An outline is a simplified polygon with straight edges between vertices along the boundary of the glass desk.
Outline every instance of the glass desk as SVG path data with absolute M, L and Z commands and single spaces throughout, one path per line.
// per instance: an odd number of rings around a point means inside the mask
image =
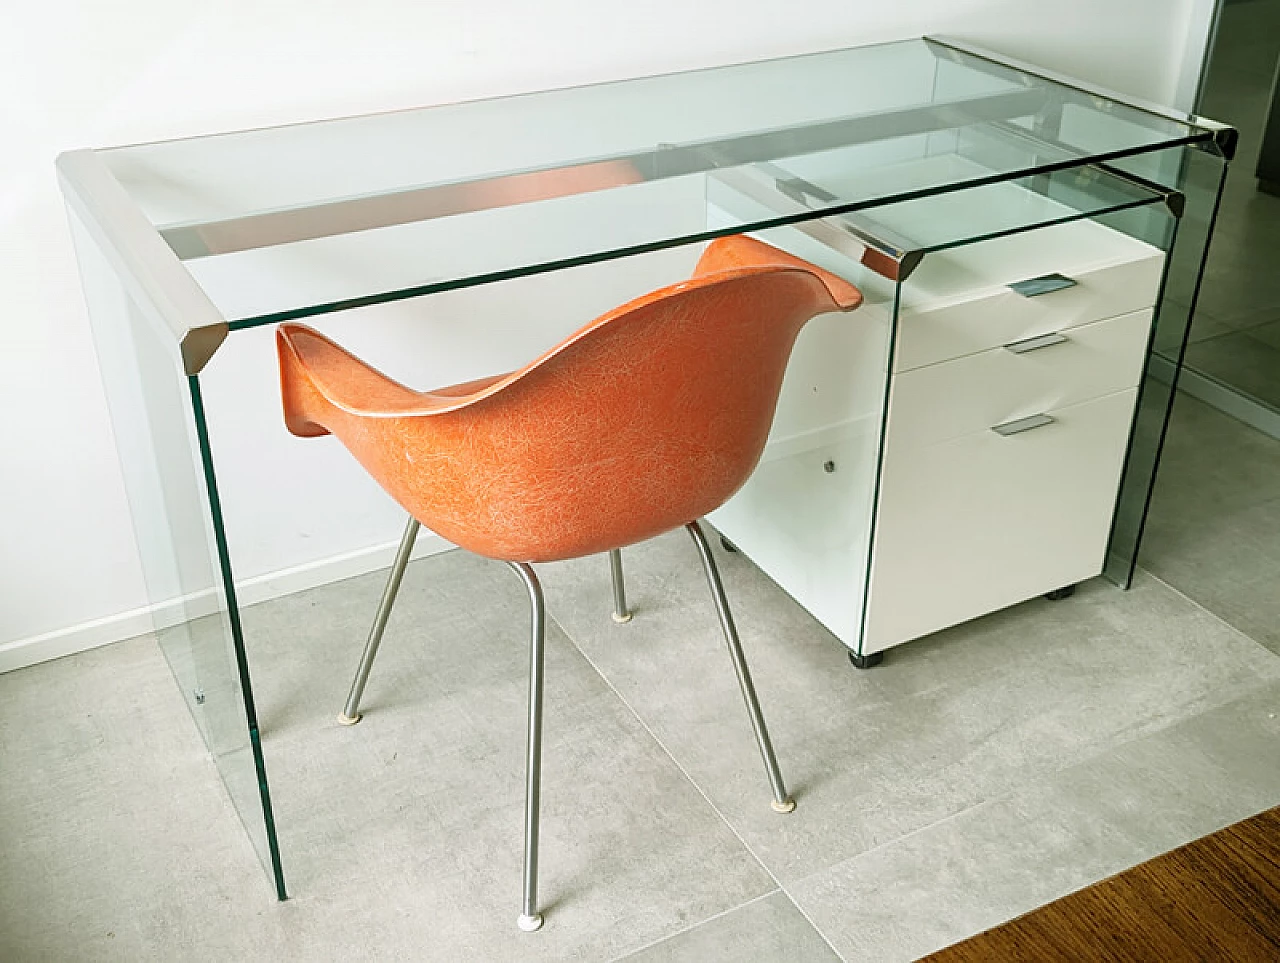
M 962 437 L 945 401 L 953 358 L 997 365 L 1060 342 L 1129 345 L 1106 385 L 1088 362 L 1053 402 L 993 425 L 980 439 L 1050 437 L 1039 425 L 1070 426 L 1075 410 L 1107 411 L 1110 479 L 1090 496 L 1095 522 L 1089 572 L 1128 586 L 1223 180 L 1237 138 L 1228 126 L 1121 98 L 952 40 L 930 38 L 497 99 L 63 155 L 58 162 L 159 640 L 280 898 L 286 893 L 237 598 L 252 587 L 235 579 L 243 547 L 270 559 L 274 522 L 304 481 L 278 469 L 271 452 L 285 441 L 276 404 L 269 325 L 305 317 L 404 381 L 427 388 L 513 368 L 615 303 L 682 277 L 710 238 L 749 231 L 844 274 L 864 289 L 868 301 L 839 332 L 820 322 L 797 348 L 770 446 L 755 478 L 712 521 L 862 658 L 928 627 L 878 627 L 872 568 L 891 569 L 890 547 L 912 544 L 893 501 L 938 465 L 897 439 Z M 939 319 L 967 312 L 984 341 L 965 347 Z M 979 507 L 937 503 L 942 518 L 970 517 Z M 1064 449 L 1069 471 L 1097 454 Z M 227 473 L 231 464 L 256 464 L 260 474 Z M 1067 322 L 1046 317 L 1076 304 Z M 824 476 L 840 485 L 815 496 Z M 999 462 L 974 454 L 983 472 Z M 842 584 L 819 584 L 833 570 Z

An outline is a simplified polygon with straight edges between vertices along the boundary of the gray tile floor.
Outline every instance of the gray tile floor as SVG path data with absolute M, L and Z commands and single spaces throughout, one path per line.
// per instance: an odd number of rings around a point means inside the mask
M 160 960 L 907 960 L 955 941 L 1280 801 L 1280 445 L 1186 398 L 1179 402 L 1143 562 L 1150 569 L 1127 594 L 1095 581 L 1064 602 L 1035 601 L 895 650 L 880 668 L 856 673 L 837 644 L 739 555 L 721 559 L 797 811 L 776 815 L 691 546 L 680 532 L 626 553 L 634 622 L 614 625 L 603 558 L 542 567 L 551 612 L 544 794 L 543 932 L 517 932 L 526 618 L 520 583 L 502 566 L 457 553 L 413 563 L 357 728 L 335 723 L 381 579 L 369 575 L 250 609 L 245 617 L 291 899 L 277 904 L 155 643 L 146 637 L 0 677 L 0 959 L 7 961 Z
M 1143 545 L 1141 563 L 1150 571 L 1276 653 L 1280 653 L 1280 443 L 1187 396 L 1179 394 Z

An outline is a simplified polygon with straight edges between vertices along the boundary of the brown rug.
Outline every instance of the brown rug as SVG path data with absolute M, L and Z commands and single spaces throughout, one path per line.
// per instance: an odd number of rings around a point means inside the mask
M 925 958 L 932 963 L 971 963 L 975 961 L 1188 961 L 1280 961 L 1280 810 L 1280 806 L 1151 860 Z

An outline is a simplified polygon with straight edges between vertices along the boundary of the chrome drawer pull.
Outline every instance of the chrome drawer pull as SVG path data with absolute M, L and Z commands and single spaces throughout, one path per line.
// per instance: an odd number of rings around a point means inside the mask
M 1020 354 L 1063 343 L 1069 340 L 1067 336 L 1055 332 L 1002 345 L 1007 350 L 1016 354 Z
M 991 430 L 1003 436 L 1009 436 L 1035 429 L 1054 423 L 1055 419 L 1047 414 L 1039 414 L 1008 422 L 992 427 Z
M 1023 297 L 1031 298 L 1061 290 L 1075 286 L 1078 282 L 1061 274 L 1054 273 L 1009 284 L 1008 287 Z

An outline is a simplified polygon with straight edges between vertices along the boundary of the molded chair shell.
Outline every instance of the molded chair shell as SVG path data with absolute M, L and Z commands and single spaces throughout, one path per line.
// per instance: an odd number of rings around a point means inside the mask
M 862 298 L 852 284 L 758 241 L 740 235 L 711 243 L 692 279 L 648 294 L 603 315 L 519 371 L 428 392 L 416 392 L 386 377 L 307 326 L 286 323 L 277 330 L 286 425 L 297 436 L 334 433 L 378 482 L 415 518 L 444 538 L 481 555 L 504 560 L 537 562 L 579 557 L 625 546 L 687 524 L 719 506 L 745 482 L 763 451 L 791 347 L 803 324 L 818 313 L 856 308 Z
M 317 332 L 300 324 L 281 325 L 277 339 L 286 427 L 297 436 L 334 434 L 410 515 L 340 722 L 359 723 L 359 704 L 421 523 L 467 550 L 507 562 L 521 576 L 530 597 L 531 619 L 523 900 L 518 925 L 525 931 L 538 930 L 537 885 L 545 602 L 531 563 L 609 552 L 617 622 L 630 619 L 622 583 L 620 548 L 684 525 L 698 548 L 778 813 L 795 809 L 782 778 L 713 556 L 698 519 L 726 501 L 746 480 L 763 452 L 791 348 L 804 323 L 821 312 L 853 310 L 862 300 L 858 290 L 840 278 L 758 241 L 738 235 L 714 241 L 706 248 L 692 279 L 651 293 L 604 314 L 519 371 L 426 392 L 416 392 L 386 377 Z

